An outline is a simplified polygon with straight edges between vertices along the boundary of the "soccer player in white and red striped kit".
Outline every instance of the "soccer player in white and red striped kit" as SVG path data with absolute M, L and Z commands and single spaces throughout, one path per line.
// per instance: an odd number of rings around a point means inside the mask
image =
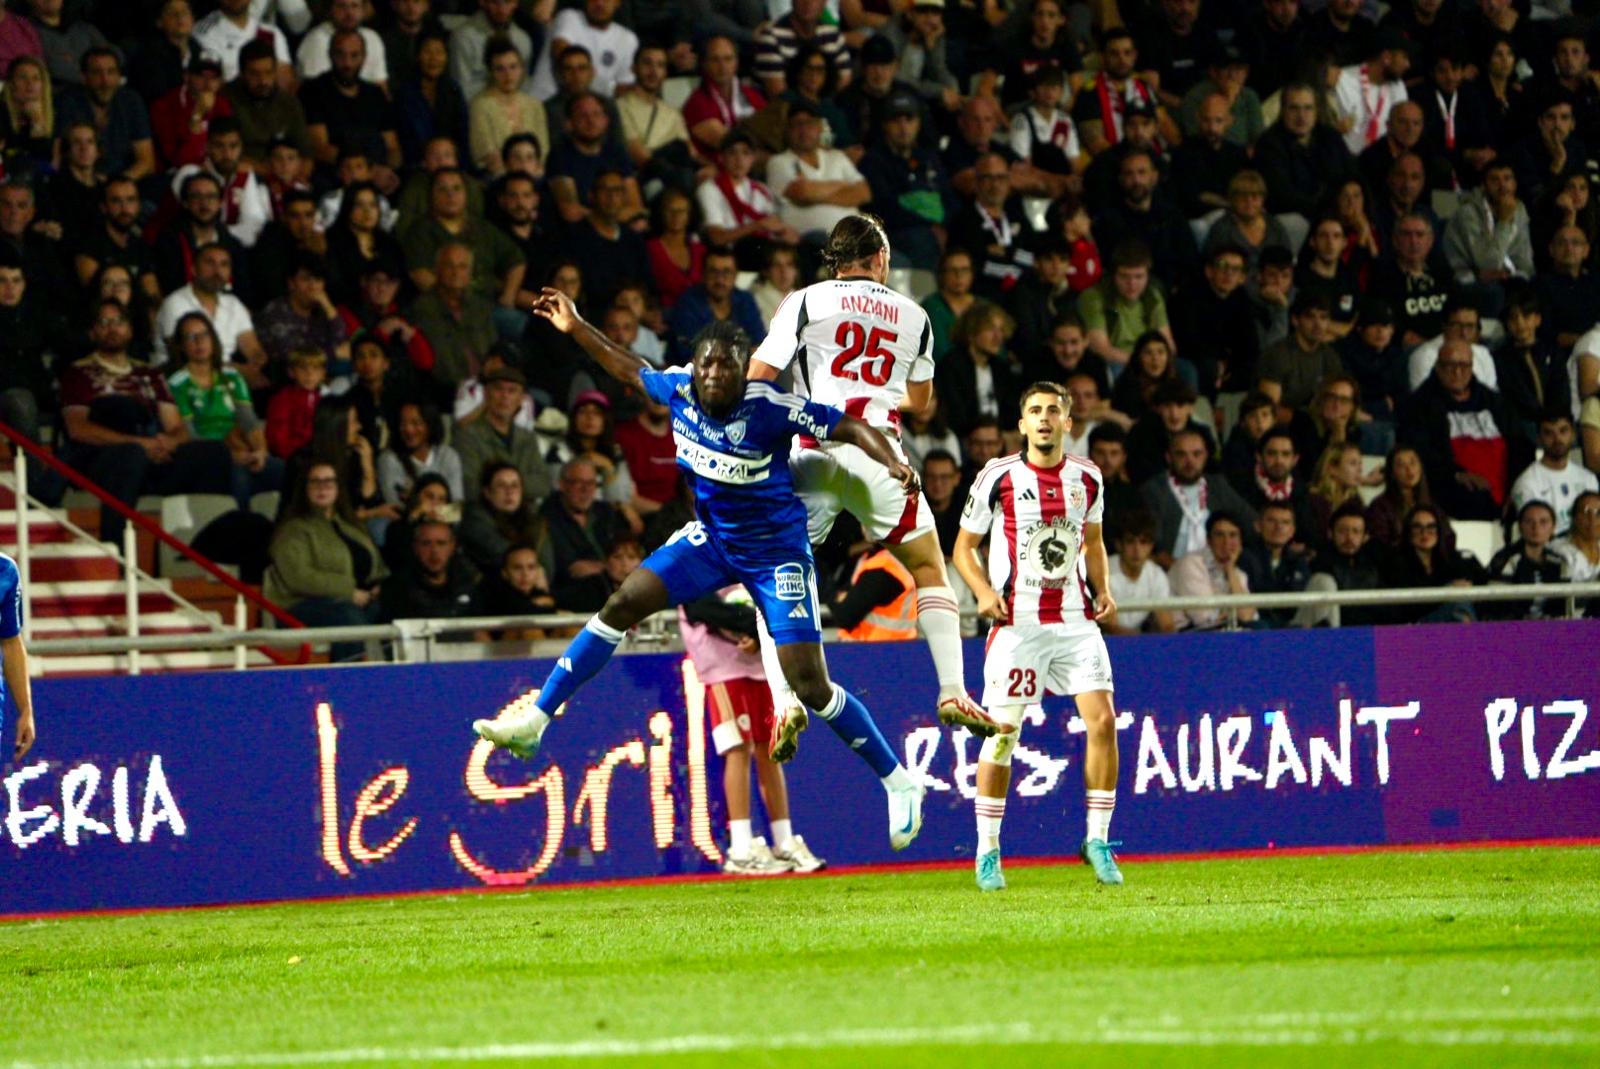
M 750 359 L 749 379 L 774 380 L 786 369 L 793 368 L 793 389 L 798 395 L 842 410 L 881 431 L 903 458 L 899 437 L 901 410 L 924 413 L 933 406 L 932 326 L 925 311 L 915 302 L 885 285 L 892 251 L 882 224 L 875 216 L 860 214 L 843 218 L 831 231 L 822 256 L 835 277 L 789 294 L 775 313 L 765 340 Z M 841 510 L 856 516 L 867 539 L 884 544 L 912 575 L 917 588 L 917 621 L 932 654 L 938 685 L 937 714 L 942 723 L 962 725 L 982 737 L 1004 730 L 966 691 L 958 603 L 949 581 L 930 506 L 920 490 L 909 491 L 884 476 L 858 448 L 800 438 L 790 461 L 796 491 L 807 510 L 809 540 L 815 545 L 825 540 Z M 779 712 L 800 710 L 773 664 L 767 671 Z M 763 656 L 770 661 L 775 649 L 763 636 Z
M 983 744 L 977 772 L 977 883 L 982 891 L 1005 888 L 998 843 L 1010 778 L 1010 763 L 1025 713 L 1047 694 L 1072 695 L 1087 730 L 1084 768 L 1088 828 L 1079 852 L 1102 884 L 1117 885 L 1124 881 L 1107 842 L 1119 770 L 1110 659 L 1097 622 L 1116 610 L 1109 583 L 1109 562 L 1102 536 L 1104 484 L 1098 467 L 1089 459 L 1065 454 L 1062 447 L 1071 425 L 1070 404 L 1065 387 L 1042 381 L 1026 388 L 1021 399 L 1022 452 L 990 461 L 975 480 L 964 509 L 954 552 L 955 565 L 978 599 L 980 613 L 996 622 L 987 644 L 983 702 L 996 720 L 1017 730 L 988 738 Z M 987 570 L 977 553 L 984 538 L 989 540 Z

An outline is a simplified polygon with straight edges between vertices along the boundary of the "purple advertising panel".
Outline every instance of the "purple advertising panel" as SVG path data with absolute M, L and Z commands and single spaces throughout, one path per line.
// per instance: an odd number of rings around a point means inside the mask
M 552 727 L 538 761 L 523 763 L 474 740 L 469 722 L 530 698 L 550 663 L 530 661 L 41 681 L 35 691 L 42 741 L 23 763 L 0 766 L 0 915 L 566 883 L 720 871 L 726 835 L 720 764 L 712 749 L 703 688 L 681 654 L 619 656 Z M 1122 764 L 1113 836 L 1130 855 L 1247 849 L 1600 837 L 1600 690 L 1600 623 L 1581 622 L 1146 637 L 1111 641 Z M 832 865 L 971 860 L 977 740 L 936 724 L 929 657 L 921 643 L 829 646 L 832 674 L 862 697 L 927 793 L 923 835 L 903 854 L 889 850 L 884 793 L 866 767 L 817 720 L 788 770 L 796 830 Z M 1082 729 L 1064 698 L 1029 713 L 1016 756 L 1003 844 L 1010 857 L 1073 854 L 1083 831 Z M 977 679 L 983 651 L 969 644 L 969 678 Z

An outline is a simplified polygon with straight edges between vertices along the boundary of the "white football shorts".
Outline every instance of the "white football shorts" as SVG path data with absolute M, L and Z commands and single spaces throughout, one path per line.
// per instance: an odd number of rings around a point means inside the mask
M 934 520 L 924 495 L 920 492 L 909 498 L 901 484 L 889 475 L 888 470 L 853 444 L 838 443 L 796 450 L 789 459 L 796 490 L 808 513 L 808 535 L 814 545 L 826 539 L 840 511 L 848 511 L 859 520 L 867 539 L 895 546 L 934 530 Z M 891 440 L 896 453 L 904 460 L 903 451 Z
M 1080 624 L 1022 624 L 996 627 L 990 634 L 986 650 L 982 704 L 989 709 L 1011 705 L 1026 705 L 1041 701 L 1045 695 L 1070 695 L 1113 689 L 1111 665 L 1106 645 L 1098 628 L 1087 628 Z

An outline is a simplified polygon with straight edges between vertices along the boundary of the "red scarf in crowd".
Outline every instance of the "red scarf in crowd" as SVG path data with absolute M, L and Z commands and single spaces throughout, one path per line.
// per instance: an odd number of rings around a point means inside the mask
M 1109 78 L 1102 72 L 1096 76 L 1096 87 L 1103 129 L 1108 143 L 1114 145 L 1120 142 L 1123 136 L 1123 115 L 1130 97 L 1137 95 L 1143 102 L 1153 103 L 1149 88 L 1136 77 L 1131 75 L 1128 80 L 1129 90 L 1113 92 Z
M 719 171 L 714 182 L 734 212 L 736 225 L 743 226 L 762 218 L 765 213 L 738 197 L 732 178 L 726 171 Z M 760 183 L 750 180 L 752 192 L 759 191 L 767 194 L 769 201 L 772 195 Z

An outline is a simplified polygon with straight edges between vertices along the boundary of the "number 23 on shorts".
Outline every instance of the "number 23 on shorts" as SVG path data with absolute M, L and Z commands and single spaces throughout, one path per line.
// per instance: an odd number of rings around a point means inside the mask
M 1038 693 L 1036 671 L 1031 668 L 1020 668 L 1014 667 L 1008 670 L 1006 682 L 1006 693 L 1008 697 L 1031 700 L 1036 699 Z

